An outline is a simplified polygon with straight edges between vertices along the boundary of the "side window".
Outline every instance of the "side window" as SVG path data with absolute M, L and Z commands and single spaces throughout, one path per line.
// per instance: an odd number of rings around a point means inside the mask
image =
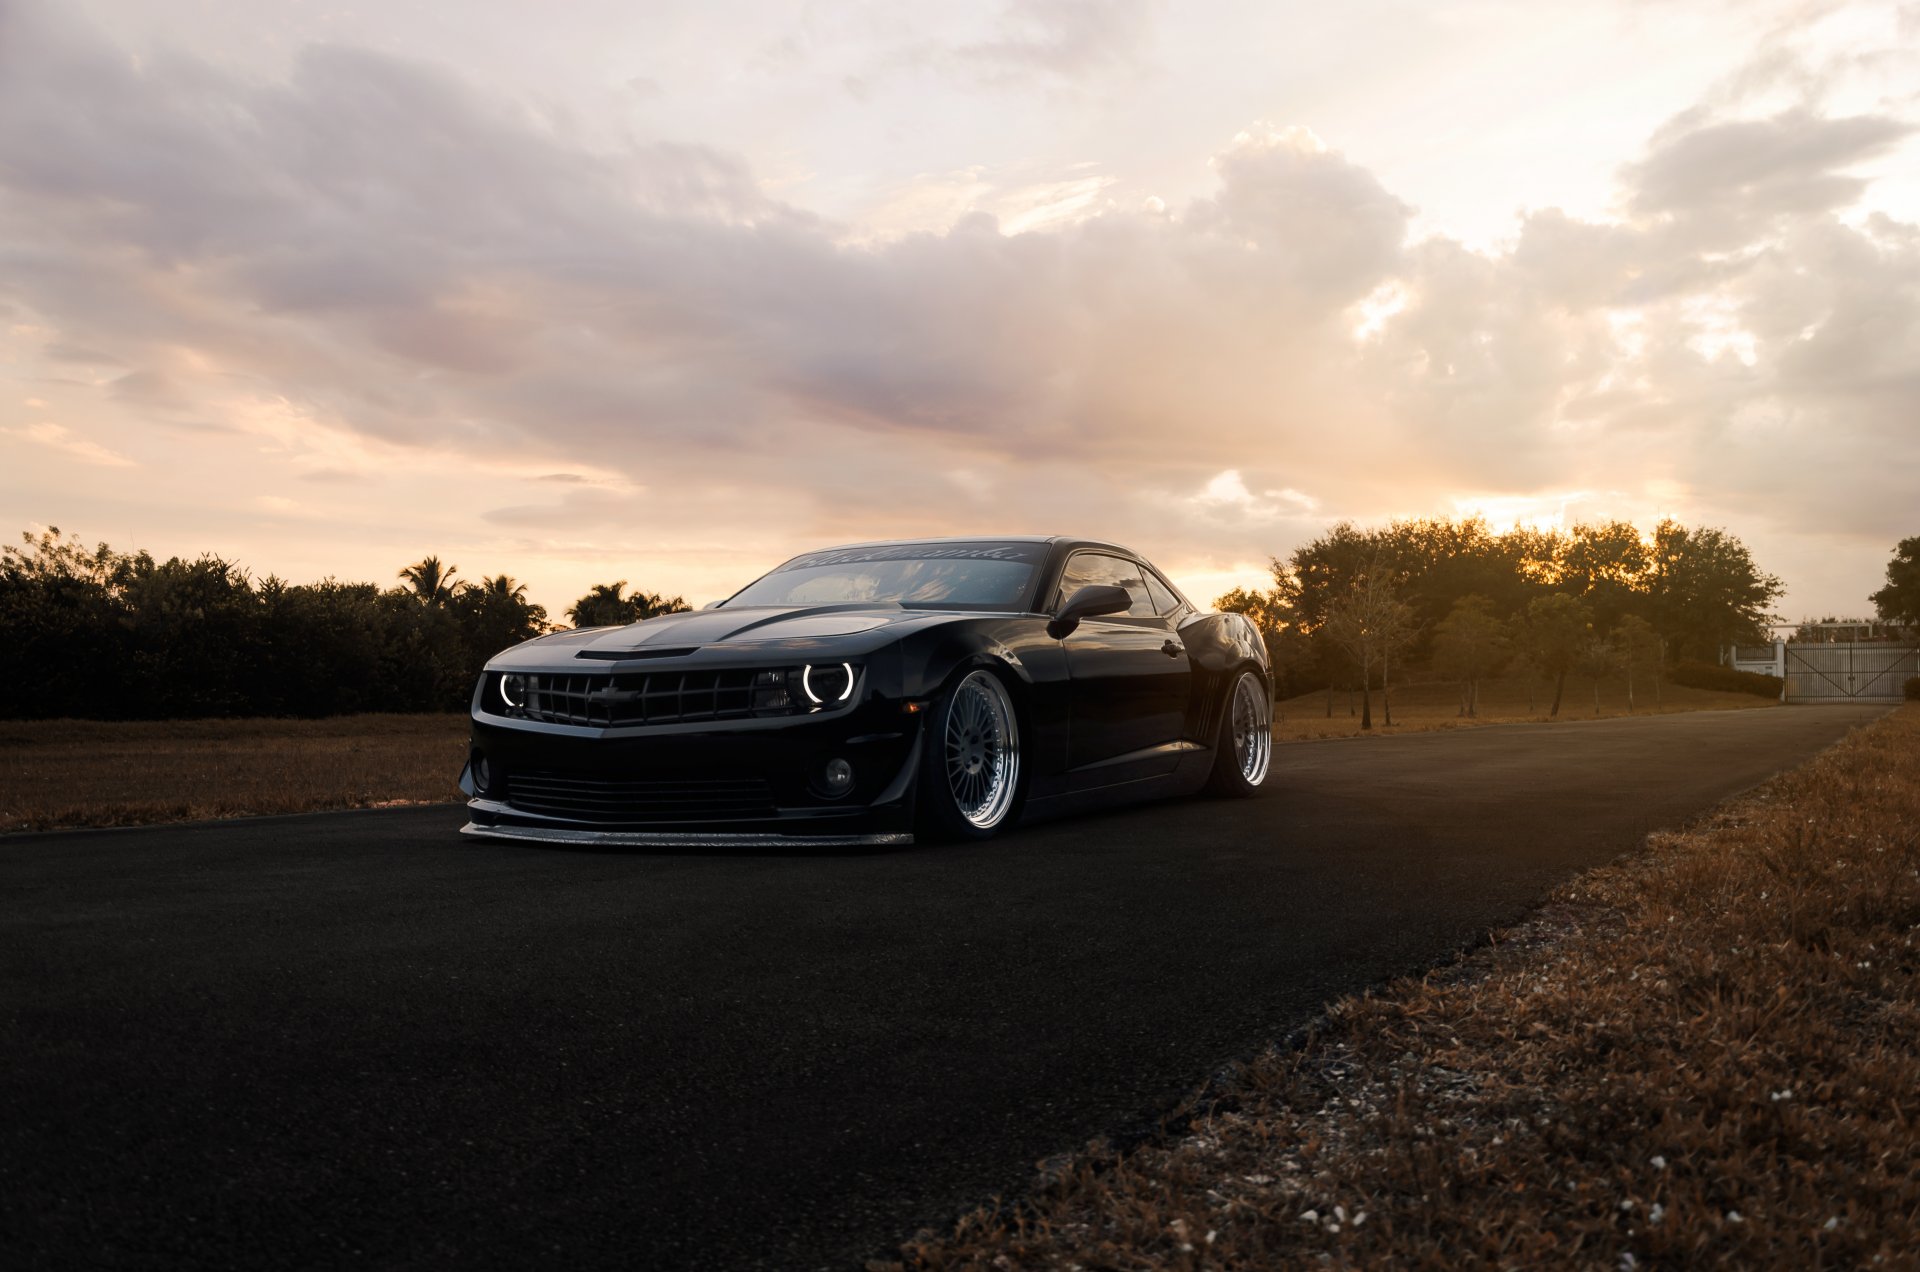
M 1096 559 L 1092 554 L 1080 553 L 1071 557 L 1064 566 L 1052 608 L 1056 610 L 1070 596 L 1081 588 L 1100 581 L 1096 576 Z
M 1158 612 L 1145 577 L 1147 572 L 1133 562 L 1101 553 L 1079 553 L 1070 559 L 1063 571 L 1056 605 L 1082 587 L 1094 585 L 1114 585 L 1126 588 L 1133 600 L 1132 606 L 1125 614 L 1130 617 L 1156 617 Z
M 1170 613 L 1179 603 L 1178 599 L 1167 586 L 1150 568 L 1145 572 L 1144 581 L 1157 613 L 1164 616 Z

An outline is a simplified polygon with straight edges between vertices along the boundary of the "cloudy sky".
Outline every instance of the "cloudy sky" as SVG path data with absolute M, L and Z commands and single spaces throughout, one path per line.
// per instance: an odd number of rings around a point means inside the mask
M 0 0 L 0 520 L 183 555 L 211 549 L 287 578 L 383 578 L 430 550 L 472 575 L 508 571 L 553 608 L 614 577 L 705 602 L 803 548 L 860 538 L 1005 530 L 1101 534 L 1144 550 L 1204 601 L 1340 519 L 1484 512 L 1497 525 L 1666 516 L 1729 528 L 1790 585 L 1784 613 L 1863 612 L 1894 543 L 1920 523 L 1920 6 L 1834 3 L 1281 3 L 1058 0 L 835 3 L 423 0 L 401 5 L 335 0 Z

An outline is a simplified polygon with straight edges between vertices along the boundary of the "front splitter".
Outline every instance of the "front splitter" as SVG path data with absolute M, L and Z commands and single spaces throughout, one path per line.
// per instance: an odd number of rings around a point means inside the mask
M 849 835 L 792 835 L 758 832 L 672 832 L 626 831 L 518 826 L 482 826 L 469 821 L 461 832 L 472 836 L 566 844 L 695 847 L 864 847 L 912 845 L 915 841 L 910 832 Z

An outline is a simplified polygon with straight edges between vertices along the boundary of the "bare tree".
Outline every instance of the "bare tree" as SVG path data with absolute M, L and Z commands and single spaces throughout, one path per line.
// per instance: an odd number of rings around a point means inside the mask
M 1372 729 L 1371 690 L 1372 671 L 1376 665 L 1384 664 L 1396 644 L 1403 648 L 1412 633 L 1410 612 L 1394 595 L 1378 556 L 1361 568 L 1328 611 L 1325 628 L 1332 640 L 1349 655 L 1359 672 L 1362 697 L 1361 730 Z
M 1600 689 L 1603 679 L 1618 669 L 1620 655 L 1615 643 L 1589 630 L 1581 639 L 1576 650 L 1574 665 L 1581 673 L 1592 678 L 1594 713 L 1597 717 L 1601 712 Z
M 1382 693 L 1384 721 L 1388 728 L 1392 726 L 1390 687 L 1390 672 L 1394 654 L 1405 652 L 1418 634 L 1419 628 L 1415 612 L 1411 606 L 1396 599 L 1390 599 L 1382 605 L 1379 638 L 1382 673 Z
M 1529 717 L 1537 714 L 1539 681 L 1552 678 L 1541 665 L 1534 643 L 1532 626 L 1526 611 L 1522 610 L 1509 620 L 1506 631 L 1510 653 L 1510 669 L 1522 679 L 1526 687 Z
M 1637 615 L 1627 615 L 1614 627 L 1613 638 L 1618 655 L 1618 662 L 1626 677 L 1628 712 L 1632 713 L 1635 703 L 1636 673 L 1652 673 L 1658 702 L 1659 672 L 1664 644 L 1650 624 Z
M 1479 680 L 1496 673 L 1508 658 L 1511 642 L 1501 622 L 1494 616 L 1491 604 L 1485 597 L 1470 594 L 1457 602 L 1435 630 L 1434 665 L 1437 670 L 1460 681 L 1462 696 L 1460 715 L 1476 717 Z
M 1549 717 L 1557 717 L 1562 702 L 1566 678 L 1580 656 L 1582 645 L 1590 630 L 1587 607 L 1564 592 L 1534 599 L 1527 607 L 1521 644 L 1529 663 L 1554 680 L 1554 695 Z

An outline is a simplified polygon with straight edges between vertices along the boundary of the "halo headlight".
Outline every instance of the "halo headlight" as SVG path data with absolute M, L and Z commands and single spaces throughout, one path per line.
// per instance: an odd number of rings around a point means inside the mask
M 499 690 L 502 700 L 510 707 L 518 709 L 526 705 L 526 677 L 516 673 L 509 673 L 500 677 Z
M 807 701 L 815 707 L 847 701 L 852 695 L 855 679 L 854 671 L 850 663 L 820 665 L 806 665 L 801 671 L 801 686 Z

